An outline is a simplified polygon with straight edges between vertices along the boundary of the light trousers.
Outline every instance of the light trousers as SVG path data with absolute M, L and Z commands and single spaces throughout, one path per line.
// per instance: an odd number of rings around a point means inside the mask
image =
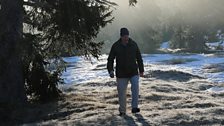
M 135 75 L 130 78 L 117 78 L 117 88 L 118 92 L 119 104 L 119 111 L 123 113 L 126 113 L 126 96 L 127 96 L 126 92 L 127 92 L 128 83 L 130 80 L 131 86 L 132 100 L 131 104 L 133 109 L 134 108 L 138 108 L 138 104 L 139 92 L 139 75 Z

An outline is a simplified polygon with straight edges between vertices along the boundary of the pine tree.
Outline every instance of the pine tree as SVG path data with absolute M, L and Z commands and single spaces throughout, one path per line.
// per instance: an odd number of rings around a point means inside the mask
M 18 48 L 22 41 L 23 17 L 22 4 L 22 0 L 1 0 L 0 2 L 1 6 L 0 13 L 0 103 L 15 104 L 20 103 L 24 103 L 26 100 L 24 86 L 24 84 L 22 68 L 21 56 L 19 55 L 20 51 Z
M 54 1 L 50 0 L 0 0 L 1 9 L 0 10 L 0 57 L 0 91 L 2 95 L 0 97 L 0 102 L 5 103 L 24 103 L 26 100 L 26 94 L 38 100 L 45 101 L 58 97 L 60 92 L 57 88 L 57 85 L 60 81 L 60 75 L 63 69 L 60 65 L 62 63 L 61 56 L 65 54 L 72 54 L 90 56 L 98 57 L 100 53 L 100 48 L 103 43 L 101 42 L 94 42 L 93 40 L 99 32 L 100 28 L 111 22 L 114 19 L 110 17 L 112 12 L 109 9 L 114 3 L 104 0 L 58 0 Z M 48 69 L 49 64 L 53 63 L 55 63 L 57 67 L 53 71 Z

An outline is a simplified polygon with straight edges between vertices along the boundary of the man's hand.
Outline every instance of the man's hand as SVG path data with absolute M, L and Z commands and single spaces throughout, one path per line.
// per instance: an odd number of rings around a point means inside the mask
M 144 77 L 144 73 L 142 73 L 144 72 L 140 73 L 140 77 Z
M 109 74 L 111 78 L 114 78 L 114 71 L 111 71 Z

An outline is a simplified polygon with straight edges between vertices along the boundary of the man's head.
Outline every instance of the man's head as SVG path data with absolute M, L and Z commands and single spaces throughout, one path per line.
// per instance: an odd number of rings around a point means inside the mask
M 120 30 L 120 34 L 122 42 L 128 43 L 129 37 L 129 32 L 127 28 L 121 28 Z

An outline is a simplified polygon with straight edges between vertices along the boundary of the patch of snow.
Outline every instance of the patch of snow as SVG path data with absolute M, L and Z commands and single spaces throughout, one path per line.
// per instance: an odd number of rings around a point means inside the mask
M 211 73 L 204 71 L 204 67 L 208 65 L 215 64 L 224 63 L 224 56 L 217 56 L 209 54 L 144 54 L 142 55 L 145 67 L 145 71 L 156 70 L 175 70 L 180 71 L 207 78 L 208 81 L 220 83 L 224 82 L 223 78 L 224 74 L 224 72 Z M 62 74 L 62 78 L 64 79 L 65 83 L 70 84 L 80 83 L 87 82 L 92 80 L 105 78 L 109 78 L 109 76 L 106 68 L 107 58 L 108 55 L 101 55 L 98 61 L 97 59 L 92 59 L 91 61 L 81 57 L 68 57 L 63 59 L 68 63 L 68 67 L 66 71 Z M 195 60 L 181 64 L 168 64 L 164 63 L 164 60 L 171 60 L 173 59 L 195 59 Z
M 214 50 L 218 49 L 216 48 L 220 46 L 224 49 L 224 42 L 222 41 L 218 42 L 208 43 L 204 43 L 211 49 Z
M 219 94 L 224 93 L 224 87 L 213 87 L 206 90 L 209 92 L 214 93 L 215 93 Z
M 169 49 L 170 48 L 169 44 L 169 40 L 168 42 L 163 42 L 160 47 L 162 49 Z

